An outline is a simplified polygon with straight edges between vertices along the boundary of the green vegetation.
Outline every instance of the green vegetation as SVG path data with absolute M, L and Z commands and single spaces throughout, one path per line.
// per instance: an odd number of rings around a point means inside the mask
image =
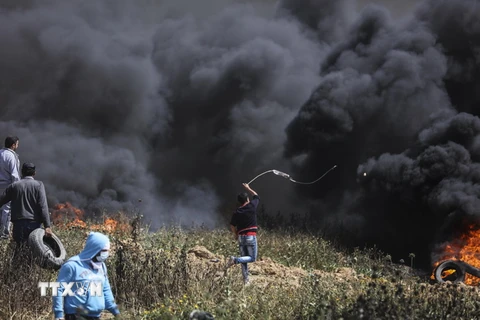
M 179 228 L 162 229 L 154 233 L 141 230 L 137 226 L 134 230 L 113 232 L 111 236 L 114 252 L 107 262 L 110 280 L 117 300 L 126 319 L 188 319 L 188 314 L 195 309 L 205 310 L 213 314 L 216 319 L 425 319 L 480 319 L 480 302 L 477 288 L 458 284 L 436 284 L 414 274 L 409 265 L 413 263 L 414 254 L 406 266 L 392 264 L 390 257 L 374 250 L 356 250 L 352 253 L 343 252 L 327 241 L 316 236 L 283 230 L 262 230 L 259 234 L 259 259 L 269 258 L 276 263 L 293 268 L 302 268 L 306 275 L 297 285 L 265 276 L 266 285 L 255 284 L 255 278 L 250 286 L 244 286 L 238 269 L 223 276 L 218 275 L 218 269 L 194 267 L 188 263 L 188 251 L 195 246 L 203 246 L 215 255 L 226 257 L 237 252 L 237 247 L 228 230 L 183 230 Z M 0 268 L 1 274 L 0 319 L 52 319 L 50 297 L 40 297 L 37 281 L 55 281 L 57 272 L 39 269 L 35 266 L 10 266 L 11 246 L 3 241 L 0 245 Z M 69 256 L 76 254 L 82 250 L 88 228 L 80 229 L 58 228 L 54 230 L 63 241 Z M 341 276 L 336 272 L 340 268 L 351 271 L 352 276 Z M 220 261 L 209 265 L 224 264 Z

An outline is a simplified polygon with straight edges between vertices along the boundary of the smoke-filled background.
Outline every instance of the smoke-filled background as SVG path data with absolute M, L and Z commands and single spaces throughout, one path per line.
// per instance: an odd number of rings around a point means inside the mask
M 480 120 L 477 116 L 480 99 L 480 10 L 478 0 L 418 1 L 289 0 L 271 1 L 126 1 L 5 1 L 0 1 L 0 132 L 19 135 L 21 162 L 31 161 L 37 165 L 37 178 L 45 182 L 50 205 L 67 201 L 83 209 L 140 210 L 156 227 L 169 222 L 224 227 L 226 208 L 231 209 L 242 184 L 265 170 L 276 169 L 290 173 L 298 181 L 313 181 L 335 164 L 339 167 L 315 185 L 298 187 L 277 176 L 264 176 L 252 184 L 269 212 L 308 212 L 313 224 L 346 241 L 349 246 L 377 245 L 399 258 L 414 252 L 420 265 L 428 266 L 436 245 L 449 238 L 460 219 L 480 216 Z

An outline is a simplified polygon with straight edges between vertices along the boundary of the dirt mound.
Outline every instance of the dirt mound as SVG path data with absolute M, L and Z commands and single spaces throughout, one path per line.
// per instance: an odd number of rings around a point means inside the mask
M 209 251 L 209 250 L 202 246 L 196 246 L 194 247 L 188 251 L 188 257 L 194 260 L 197 259 L 211 259 L 209 260 L 215 259 L 219 259 L 219 256 L 217 256 Z M 211 262 L 215 262 L 217 261 L 213 261 Z
M 364 276 L 356 274 L 355 269 L 349 268 L 339 268 L 333 272 L 329 272 L 318 270 L 314 270 L 308 271 L 304 269 L 296 267 L 288 267 L 274 261 L 268 257 L 264 257 L 249 265 L 250 277 L 252 284 L 259 285 L 267 285 L 273 282 L 286 284 L 294 286 L 299 286 L 301 280 L 308 276 L 313 276 L 325 278 L 330 278 L 336 281 L 350 281 L 359 279 Z M 189 250 L 187 256 L 188 264 L 193 276 L 196 270 L 201 270 L 215 272 L 217 276 L 225 276 L 225 265 L 228 257 L 216 255 L 211 252 L 206 248 L 202 246 L 196 246 Z M 235 273 L 241 278 L 241 265 L 234 265 L 227 272 Z

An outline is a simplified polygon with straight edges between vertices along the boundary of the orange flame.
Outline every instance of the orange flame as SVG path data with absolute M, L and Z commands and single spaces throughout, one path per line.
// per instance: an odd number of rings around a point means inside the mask
M 71 205 L 69 202 L 65 202 L 67 203 L 60 203 L 54 206 L 53 209 L 54 210 L 51 215 L 53 222 L 57 223 L 61 220 L 68 219 L 66 220 L 73 219 L 83 220 L 84 215 L 84 211 Z
M 80 209 L 75 207 L 68 202 L 64 203 L 60 203 L 54 206 L 51 215 L 52 221 L 57 227 L 68 229 L 87 229 L 109 233 L 113 233 L 118 231 L 123 232 L 127 232 L 131 230 L 131 227 L 129 223 L 125 221 L 121 221 L 111 217 L 106 218 L 103 224 L 87 224 L 84 218 L 85 212 Z
M 477 268 L 480 268 L 480 230 L 477 225 L 473 225 L 468 226 L 468 231 L 463 234 L 460 238 L 446 245 L 440 259 L 434 264 L 434 268 L 440 264 L 443 260 L 461 260 Z M 467 273 L 464 283 L 470 285 L 480 285 L 480 279 Z M 455 272 L 454 270 L 447 270 L 442 273 L 442 276 L 447 276 Z M 434 279 L 434 275 L 432 274 L 431 278 Z

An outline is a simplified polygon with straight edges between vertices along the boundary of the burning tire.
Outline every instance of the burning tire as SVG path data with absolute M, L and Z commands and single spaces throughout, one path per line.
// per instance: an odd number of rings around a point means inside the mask
M 464 282 L 466 274 L 465 268 L 464 264 L 458 261 L 452 260 L 448 260 L 441 263 L 435 268 L 434 273 L 435 278 L 439 283 L 443 283 L 447 281 L 450 281 L 454 283 Z
M 40 267 L 47 269 L 51 269 L 58 270 L 62 265 L 66 257 L 66 251 L 60 239 L 56 235 L 52 234 L 52 237 L 45 237 L 45 232 L 43 228 L 38 228 L 29 235 L 28 243 L 36 260 Z

